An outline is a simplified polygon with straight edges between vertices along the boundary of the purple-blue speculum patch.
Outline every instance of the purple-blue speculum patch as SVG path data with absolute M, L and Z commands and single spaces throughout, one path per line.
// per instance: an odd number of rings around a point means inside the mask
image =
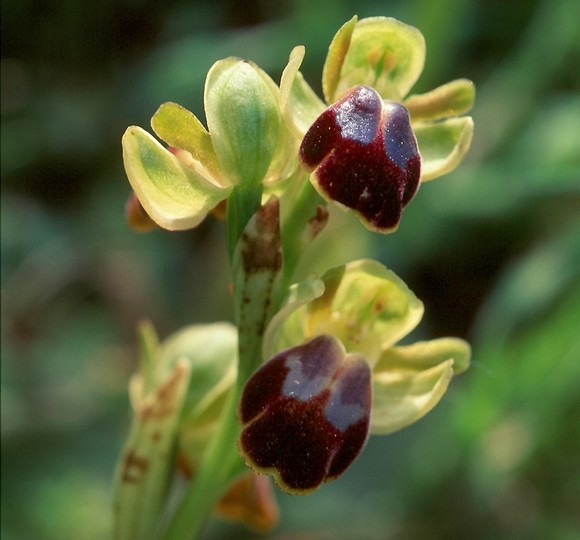
M 421 170 L 421 160 L 416 139 L 411 127 L 409 113 L 402 103 L 383 101 L 378 93 L 370 87 L 357 86 L 348 95 L 325 110 L 316 120 L 306 133 L 300 147 L 300 155 L 303 162 L 309 169 L 315 169 L 313 182 L 323 196 L 354 210 L 362 217 L 369 228 L 382 232 L 388 232 L 396 229 L 400 220 L 402 210 L 410 201 L 418 189 Z
M 368 436 L 371 401 L 371 371 L 364 358 L 356 354 L 346 354 L 342 345 L 335 337 L 322 335 L 304 344 L 284 351 L 276 355 L 255 372 L 246 384 L 241 398 L 239 414 L 244 426 L 239 441 L 241 453 L 249 464 L 259 471 L 273 474 L 281 487 L 289 492 L 302 493 L 315 490 L 324 482 L 334 479 L 346 470 L 363 448 Z

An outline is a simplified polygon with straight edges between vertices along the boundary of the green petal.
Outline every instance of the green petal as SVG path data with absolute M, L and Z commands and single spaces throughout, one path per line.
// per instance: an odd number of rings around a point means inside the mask
M 301 138 L 321 112 L 324 110 L 325 106 L 305 80 L 299 71 L 305 52 L 304 46 L 298 46 L 293 49 L 290 56 L 289 62 L 284 71 L 281 78 L 280 89 L 280 102 L 282 113 L 284 117 L 296 134 Z
M 465 371 L 469 365 L 471 353 L 469 344 L 459 338 L 443 338 L 430 341 L 420 342 L 411 345 L 393 347 L 384 351 L 373 371 L 374 390 L 373 416 L 371 427 L 372 432 L 378 434 L 386 434 L 404 427 L 419 419 L 435 406 L 445 391 L 452 376 Z
M 411 116 L 412 121 L 441 119 L 460 115 L 467 112 L 472 108 L 475 98 L 475 87 L 473 83 L 466 79 L 458 79 L 437 88 L 427 93 L 409 96 L 404 102 Z
M 143 129 L 132 125 L 126 131 L 122 139 L 125 170 L 132 187 L 144 208 L 151 218 L 162 227 L 171 230 L 182 230 L 194 227 L 200 223 L 209 211 L 228 195 L 231 189 L 218 187 L 184 164 Z
M 448 360 L 429 369 L 418 371 L 374 371 L 373 376 L 373 401 L 371 423 L 371 434 L 387 434 L 407 426 L 418 420 L 433 408 L 441 398 L 448 386 L 453 374 L 453 360 Z
M 335 35 L 329 47 L 323 70 L 322 81 L 323 94 L 327 103 L 331 104 L 335 101 L 336 89 L 339 82 L 342 66 L 350 45 L 352 34 L 359 19 L 355 16 L 342 26 Z
M 390 371 L 407 372 L 417 372 L 431 368 L 452 359 L 454 375 L 464 371 L 469 367 L 471 352 L 469 344 L 460 338 L 440 338 L 435 340 L 419 342 L 410 345 L 393 347 L 386 350 L 375 367 L 377 373 Z
M 199 162 L 209 173 L 214 179 L 219 179 L 220 175 L 218 161 L 208 132 L 194 114 L 176 103 L 168 102 L 161 105 L 152 118 L 151 125 L 156 134 L 170 146 L 188 151 L 192 155 L 193 159 Z
M 284 124 L 279 106 L 279 89 L 266 73 L 252 63 L 235 58 L 229 58 L 215 63 L 207 75 L 204 98 L 208 127 L 221 170 L 230 183 L 237 184 L 242 183 L 257 184 L 271 176 L 276 176 L 286 164 L 287 158 L 288 133 Z
M 421 181 L 425 182 L 436 178 L 452 171 L 460 164 L 469 148 L 473 137 L 473 121 L 471 117 L 463 117 L 459 118 L 452 118 L 436 123 L 419 122 L 412 125 L 416 136 L 422 160 Z
M 401 279 L 392 272 L 376 261 L 365 259 L 347 264 L 343 273 L 332 270 L 323 276 L 326 289 L 323 295 L 310 304 L 304 323 L 308 338 L 323 334 L 334 335 L 342 341 L 348 352 L 361 352 L 372 367 L 378 360 L 382 350 L 389 348 L 412 330 L 420 322 L 423 312 L 423 305 Z
M 305 313 L 305 305 L 322 295 L 324 291 L 324 283 L 319 278 L 311 277 L 299 283 L 291 286 L 288 297 L 284 305 L 271 320 L 264 335 L 263 346 L 263 358 L 270 358 L 279 352 L 297 345 L 305 341 L 303 325 L 303 320 Z
M 385 99 L 400 101 L 405 97 L 420 75 L 424 65 L 426 51 L 424 38 L 420 31 L 395 19 L 383 17 L 365 18 L 358 22 L 353 30 L 347 52 L 341 64 L 339 81 L 334 92 L 331 84 L 327 82 L 328 90 L 325 94 L 330 104 L 350 88 L 357 85 L 371 86 Z M 324 67 L 329 73 L 328 77 L 331 82 L 334 75 L 338 61 L 333 59 L 329 53 L 330 68 Z M 347 41 L 343 37 L 342 46 Z

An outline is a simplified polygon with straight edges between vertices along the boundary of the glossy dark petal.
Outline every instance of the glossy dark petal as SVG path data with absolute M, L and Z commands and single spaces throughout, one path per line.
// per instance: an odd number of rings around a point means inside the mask
M 393 102 L 383 102 L 377 92 L 370 88 L 359 85 L 343 99 L 330 107 L 320 115 L 305 135 L 300 148 L 300 156 L 306 166 L 315 170 L 313 180 L 319 191 L 326 197 L 356 211 L 370 229 L 386 232 L 396 229 L 400 220 L 402 210 L 416 193 L 420 180 L 421 161 L 415 137 L 411 127 L 409 114 L 403 105 Z
M 273 474 L 280 486 L 287 491 L 297 493 L 313 491 L 322 483 L 338 476 L 352 463 L 365 444 L 368 434 L 371 400 L 371 373 L 368 364 L 360 355 L 346 354 L 341 344 L 332 336 L 320 336 L 305 344 L 279 353 L 256 371 L 246 384 L 240 403 L 240 418 L 244 426 L 239 442 L 241 452 L 248 464 L 259 471 Z

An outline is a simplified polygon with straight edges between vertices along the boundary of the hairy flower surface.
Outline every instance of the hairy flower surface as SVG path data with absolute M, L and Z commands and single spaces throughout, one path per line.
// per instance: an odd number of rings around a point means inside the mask
M 370 229 L 380 232 L 396 229 L 400 219 L 402 208 L 408 204 L 418 188 L 420 176 L 420 159 L 415 136 L 411 128 L 409 114 L 405 107 L 396 102 L 383 102 L 376 91 L 367 86 L 357 86 L 349 94 L 322 113 L 305 135 L 300 148 L 300 157 L 305 165 L 315 170 L 311 178 L 314 186 L 322 196 L 354 210 Z
M 360 355 L 346 354 L 341 342 L 330 336 L 318 336 L 307 343 L 281 352 L 266 363 L 250 378 L 245 387 L 240 404 L 240 419 L 245 426 L 239 444 L 242 456 L 259 471 L 273 474 L 278 484 L 287 491 L 298 493 L 313 491 L 323 482 L 331 480 L 342 474 L 359 453 L 367 439 L 371 401 L 371 378 L 369 366 Z

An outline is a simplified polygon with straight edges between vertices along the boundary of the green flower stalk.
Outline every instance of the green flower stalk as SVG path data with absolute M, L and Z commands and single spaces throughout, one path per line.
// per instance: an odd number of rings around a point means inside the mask
M 306 494 L 343 474 L 361 452 L 370 434 L 385 435 L 405 427 L 425 416 L 442 398 L 453 376 L 467 369 L 470 361 L 470 346 L 461 339 L 445 338 L 402 345 L 399 341 L 415 328 L 423 315 L 423 305 L 396 274 L 371 259 L 355 261 L 293 284 L 294 271 L 306 247 L 323 230 L 329 218 L 327 202 L 355 213 L 366 228 L 379 233 L 395 233 L 404 210 L 423 183 L 453 170 L 463 158 L 471 142 L 474 122 L 464 114 L 473 106 L 473 84 L 461 78 L 422 95 L 408 95 L 423 69 L 425 44 L 420 31 L 393 19 L 381 17 L 360 20 L 354 18 L 339 29 L 330 46 L 322 77 L 324 101 L 318 98 L 299 72 L 305 48 L 294 48 L 278 85 L 256 65 L 233 57 L 215 63 L 206 77 L 204 98 L 207 128 L 189 111 L 176 103 L 163 103 L 150 123 L 160 141 L 139 126 L 129 126 L 122 140 L 125 169 L 133 191 L 126 208 L 128 223 L 141 232 L 157 226 L 172 231 L 191 229 L 218 209 L 224 216 L 234 304 L 233 321 L 190 326 L 160 342 L 150 325 L 142 325 L 140 369 L 129 385 L 134 418 L 117 469 L 115 488 L 115 537 L 119 540 L 158 538 L 177 540 L 197 537 L 212 512 L 262 531 L 274 526 L 278 516 L 269 475 L 283 491 Z M 186 488 L 176 497 L 175 474 L 186 477 Z

